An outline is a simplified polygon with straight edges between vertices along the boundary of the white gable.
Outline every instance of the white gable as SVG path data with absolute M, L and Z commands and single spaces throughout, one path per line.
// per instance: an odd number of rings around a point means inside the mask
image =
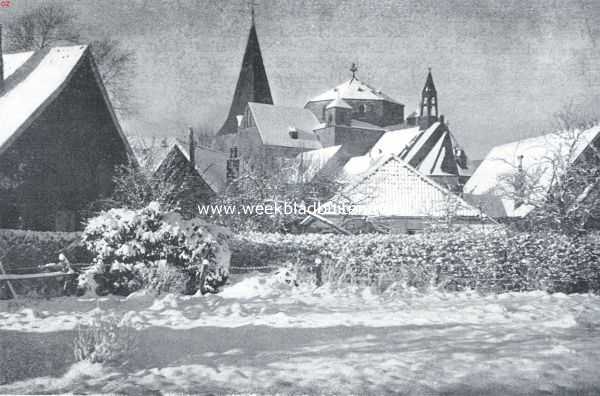
M 338 214 L 336 204 L 352 203 L 354 208 L 351 214 L 359 216 L 388 217 L 439 217 L 447 214 L 450 209 L 454 215 L 466 217 L 479 217 L 481 212 L 423 175 L 402 160 L 395 156 L 391 156 L 386 159 L 380 160 L 364 178 L 349 188 L 340 196 L 333 199 L 321 208 L 321 214 L 328 215 Z

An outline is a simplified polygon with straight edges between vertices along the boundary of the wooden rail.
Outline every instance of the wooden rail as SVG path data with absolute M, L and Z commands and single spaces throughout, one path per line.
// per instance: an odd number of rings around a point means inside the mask
M 74 272 L 50 272 L 46 273 L 26 274 L 0 274 L 0 281 L 21 280 L 31 279 L 46 278 L 51 278 L 65 276 L 69 276 L 77 273 Z

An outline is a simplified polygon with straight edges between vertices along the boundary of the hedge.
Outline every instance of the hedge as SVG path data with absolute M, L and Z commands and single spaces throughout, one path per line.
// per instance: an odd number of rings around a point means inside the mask
M 0 258 L 6 271 L 11 273 L 32 272 L 37 272 L 33 269 L 39 265 L 45 264 L 57 261 L 60 251 L 80 241 L 81 239 L 81 233 L 75 232 L 46 232 L 5 229 L 0 229 Z
M 407 287 L 429 288 L 434 287 L 449 290 L 515 291 L 542 289 L 551 292 L 600 292 L 600 240 L 594 235 L 572 237 L 559 234 L 539 233 L 508 233 L 500 228 L 485 233 L 473 230 L 457 233 L 432 233 L 416 235 L 384 235 L 368 234 L 347 236 L 326 234 L 285 235 L 279 234 L 244 233 L 237 236 L 232 243 L 232 267 L 280 266 L 286 263 L 297 266 L 300 272 L 309 277 L 316 260 L 320 259 L 323 280 L 335 283 L 387 286 L 393 282 Z

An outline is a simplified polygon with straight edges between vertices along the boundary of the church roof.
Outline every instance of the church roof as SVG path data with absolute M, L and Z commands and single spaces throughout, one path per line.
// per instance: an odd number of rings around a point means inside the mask
M 309 100 L 309 102 L 328 101 L 336 100 L 338 97 L 345 100 L 382 100 L 395 103 L 400 103 L 378 90 L 355 78 L 353 78 Z
M 100 77 L 87 46 L 83 45 L 72 46 L 54 47 L 32 52 L 26 52 L 2 55 L 5 73 L 4 88 L 0 93 L 0 154 L 4 151 L 66 87 L 77 68 L 85 61 L 89 61 L 112 118 L 129 155 L 133 158 L 130 146 L 115 115 Z
M 278 106 L 252 102 L 247 104 L 252 116 L 255 124 L 264 145 L 305 148 L 308 149 L 317 149 L 323 148 L 316 135 L 313 131 L 320 126 L 320 122 L 311 111 L 303 108 Z M 299 138 L 295 139 L 290 136 L 290 128 L 296 129 Z
M 332 108 L 337 108 L 352 109 L 352 107 L 345 101 L 340 97 L 336 97 L 336 99 L 335 99 L 326 106 L 327 109 Z
M 239 75 L 228 115 L 223 125 L 216 135 L 232 134 L 237 132 L 237 116 L 243 114 L 248 103 L 253 102 L 272 104 L 273 101 L 265 68 L 259 44 L 255 26 L 253 21 L 250 29 Z
M 385 132 L 374 146 L 364 155 L 351 158 L 345 165 L 341 173 L 343 178 L 352 180 L 362 176 L 365 172 L 369 171 L 380 158 L 390 155 L 396 155 L 424 174 L 429 176 L 462 175 L 467 173 L 458 166 L 454 154 L 454 148 L 455 144 L 449 131 L 440 123 L 434 123 L 431 127 L 424 131 L 417 127 Z
M 556 160 L 556 156 L 561 156 L 565 160 L 572 162 L 576 161 L 586 149 L 595 141 L 600 140 L 600 125 L 584 130 L 562 131 L 508 143 L 494 147 L 475 171 L 464 187 L 464 192 L 482 197 L 495 195 L 502 203 L 505 215 L 509 217 L 524 217 L 532 211 L 533 207 L 529 205 L 516 205 L 513 200 L 502 196 L 503 191 L 510 188 L 506 183 L 507 178 L 514 174 L 520 165 L 527 174 L 536 176 L 537 184 L 536 189 L 539 194 L 546 194 L 550 188 L 552 183 L 554 170 L 552 163 Z
M 345 202 L 352 202 L 353 208 L 351 215 L 356 216 L 390 217 L 437 217 L 444 216 L 447 212 L 449 196 L 458 216 L 465 217 L 479 217 L 483 215 L 480 211 L 436 183 L 411 166 L 396 155 L 391 154 L 380 157 L 371 168 L 340 194 L 321 207 L 320 215 L 335 215 L 336 202 L 339 206 Z

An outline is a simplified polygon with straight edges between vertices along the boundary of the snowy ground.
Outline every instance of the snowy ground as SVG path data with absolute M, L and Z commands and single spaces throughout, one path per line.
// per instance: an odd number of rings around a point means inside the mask
M 46 301 L 0 302 L 0 393 L 99 393 L 120 392 L 146 394 L 152 391 L 196 393 L 252 392 L 263 393 L 312 393 L 492 394 L 600 394 L 600 296 L 549 294 L 538 292 L 482 296 L 475 293 L 421 293 L 404 290 L 377 294 L 368 289 L 351 289 L 335 292 L 326 287 L 315 290 L 310 287 L 291 288 L 268 275 L 251 275 L 238 280 L 218 295 L 186 297 L 167 295 L 156 298 L 141 293 L 125 298 L 69 298 Z M 87 320 L 99 312 L 123 314 L 137 329 L 137 346 L 126 366 L 119 367 L 75 361 L 72 348 L 77 322 Z

